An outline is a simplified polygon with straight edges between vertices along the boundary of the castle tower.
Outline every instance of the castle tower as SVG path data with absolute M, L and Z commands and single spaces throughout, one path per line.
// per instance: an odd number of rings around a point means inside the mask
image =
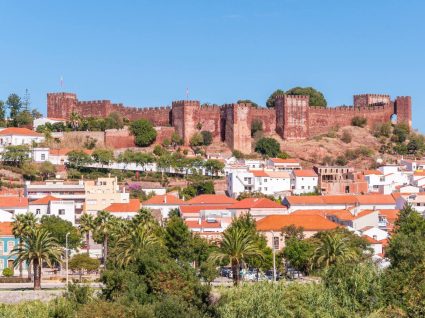
M 251 153 L 251 134 L 250 105 L 242 104 L 230 104 L 224 105 L 225 111 L 226 120 L 225 127 L 225 141 L 229 147 L 233 150 L 238 150 L 245 154 Z
M 356 107 L 366 107 L 372 105 L 381 104 L 388 105 L 392 102 L 389 95 L 375 94 L 361 94 L 359 95 L 354 95 L 353 98 L 353 105 Z
M 62 93 L 47 93 L 47 116 L 51 118 L 63 118 L 68 119 L 73 110 L 76 108 L 78 102 L 76 94 L 70 93 L 60 92 Z
M 309 96 L 295 95 L 278 95 L 275 100 L 276 122 L 276 132 L 284 139 L 294 140 L 307 138 L 309 135 Z
M 181 100 L 183 101 L 176 101 L 172 102 L 172 124 L 175 128 L 177 133 L 182 137 L 185 145 L 188 145 L 192 136 L 198 131 L 197 126 L 200 121 L 199 115 L 200 103 L 199 101 Z
M 394 109 L 395 107 L 394 112 L 397 116 L 397 123 L 407 123 L 411 129 L 412 123 L 412 114 L 411 101 L 411 97 L 409 96 L 400 96 L 402 97 L 397 97 L 395 100 Z

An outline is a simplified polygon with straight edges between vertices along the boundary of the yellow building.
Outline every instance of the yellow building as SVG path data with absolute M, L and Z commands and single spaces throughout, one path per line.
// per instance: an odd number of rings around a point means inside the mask
M 85 196 L 86 200 L 85 205 L 85 212 L 88 213 L 95 214 L 99 211 L 103 210 L 107 207 L 113 203 L 129 203 L 129 193 L 125 193 L 125 188 L 120 189 L 117 178 L 109 177 L 99 178 L 96 180 L 89 180 L 85 181 Z

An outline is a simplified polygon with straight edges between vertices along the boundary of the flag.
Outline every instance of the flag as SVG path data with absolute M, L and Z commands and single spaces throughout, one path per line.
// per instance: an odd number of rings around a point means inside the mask
M 189 96 L 189 88 L 186 88 L 186 97 L 188 100 Z
M 60 85 L 62 89 L 63 87 L 63 76 L 61 76 L 60 79 Z

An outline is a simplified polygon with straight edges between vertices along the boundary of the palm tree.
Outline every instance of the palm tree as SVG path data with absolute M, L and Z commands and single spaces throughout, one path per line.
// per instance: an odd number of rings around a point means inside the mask
M 81 233 L 81 234 L 85 234 L 86 238 L 86 246 L 87 254 L 90 255 L 90 248 L 89 244 L 90 238 L 90 233 L 94 231 L 95 227 L 95 220 L 92 214 L 91 214 L 86 213 L 81 216 L 80 221 L 79 229 Z
M 113 217 L 109 212 L 102 210 L 103 211 L 99 211 L 95 219 L 96 229 L 97 233 L 102 237 L 103 251 L 103 263 L 105 267 L 106 265 L 107 256 L 108 252 L 108 240 L 111 232 L 114 230 Z
M 41 267 L 43 262 L 45 262 L 50 266 L 55 262 L 60 263 L 63 249 L 51 235 L 46 230 L 39 227 L 35 227 L 29 231 L 27 235 L 23 237 L 23 242 L 22 246 L 15 247 L 12 251 L 12 255 L 16 256 L 14 263 L 15 266 L 24 261 L 33 264 L 34 278 L 34 290 L 41 289 Z
M 149 223 L 145 224 L 140 224 L 133 226 L 131 230 L 124 236 L 119 239 L 116 246 L 118 263 L 122 266 L 128 265 L 130 263 L 136 260 L 138 255 L 142 252 L 147 248 L 155 245 L 160 243 L 160 240 L 156 234 L 154 228 L 152 228 Z
M 239 271 L 240 267 L 247 258 L 254 257 L 263 258 L 263 255 L 252 232 L 244 228 L 235 226 L 230 226 L 223 234 L 223 240 L 221 241 L 219 250 L 211 254 L 210 259 L 213 261 L 221 261 L 229 258 L 232 269 L 234 286 L 238 285 L 240 278 Z
M 73 111 L 70 115 L 70 122 L 72 127 L 74 131 L 80 126 L 81 122 L 81 116 L 77 113 Z
M 314 253 L 313 259 L 316 266 L 320 268 L 326 268 L 334 264 L 343 262 L 352 261 L 358 257 L 356 250 L 350 246 L 348 242 L 349 238 L 345 237 L 340 233 L 331 232 L 327 232 L 320 238 L 320 242 Z
M 22 247 L 23 242 L 23 238 L 28 235 L 29 231 L 35 227 L 36 221 L 36 217 L 31 213 L 28 213 L 24 214 L 20 214 L 15 216 L 13 222 L 13 226 L 12 231 L 14 236 L 19 239 L 19 246 Z M 19 277 L 21 277 L 22 279 L 23 266 L 21 261 L 19 264 Z M 28 272 L 30 269 L 30 264 L 28 264 Z M 30 276 L 30 271 L 29 274 Z

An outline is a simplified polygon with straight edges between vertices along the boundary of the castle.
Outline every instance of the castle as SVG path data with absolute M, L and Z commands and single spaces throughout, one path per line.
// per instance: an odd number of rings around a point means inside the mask
M 396 97 L 394 101 L 387 95 L 370 94 L 354 95 L 353 106 L 326 107 L 309 106 L 309 96 L 291 95 L 280 95 L 275 98 L 275 108 L 255 108 L 248 104 L 227 104 L 220 106 L 201 106 L 199 101 L 184 100 L 172 102 L 172 106 L 143 108 L 127 107 L 122 104 L 114 104 L 109 100 L 87 101 L 78 101 L 76 93 L 47 93 L 47 111 L 48 117 L 63 118 L 68 119 L 73 111 L 84 117 L 105 117 L 114 112 L 118 112 L 129 120 L 148 119 L 157 127 L 171 127 L 183 138 L 185 145 L 189 144 L 190 138 L 200 129 L 210 131 L 216 141 L 224 141 L 232 149 L 236 149 L 246 153 L 250 153 L 252 144 L 251 131 L 251 122 L 256 119 L 262 122 L 265 135 L 276 133 L 285 140 L 299 140 L 328 132 L 331 128 L 351 125 L 352 117 L 366 117 L 369 128 L 380 123 L 389 122 L 395 114 L 397 123 L 403 122 L 411 126 L 412 113 L 410 96 Z

